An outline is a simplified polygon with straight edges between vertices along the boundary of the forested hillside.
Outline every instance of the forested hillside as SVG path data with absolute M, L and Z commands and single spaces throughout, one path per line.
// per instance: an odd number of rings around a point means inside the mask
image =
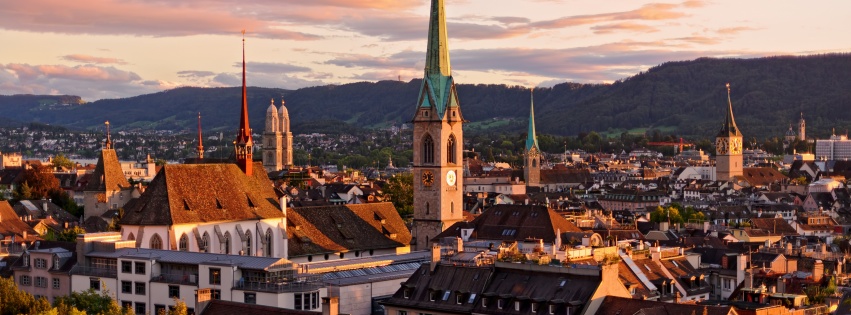
M 592 131 L 615 134 L 653 129 L 666 133 L 701 138 L 712 138 L 722 119 L 727 99 L 725 82 L 732 85 L 732 100 L 738 124 L 747 138 L 780 136 L 803 112 L 811 135 L 825 136 L 833 128 L 845 131 L 851 122 L 851 53 L 799 57 L 773 57 L 753 59 L 723 59 L 703 58 L 691 61 L 669 62 L 612 84 L 588 84 L 566 83 L 534 90 L 538 132 L 562 135 L 572 135 Z M 186 88 L 121 99 L 109 99 L 86 103 L 73 96 L 0 96 L 0 121 L 39 122 L 78 128 L 94 128 L 108 120 L 118 129 L 149 129 L 188 130 L 194 128 L 198 111 L 203 114 L 205 130 L 232 130 L 236 128 L 240 99 L 240 88 Z M 344 121 L 351 128 L 378 128 L 408 122 L 422 81 L 414 80 L 409 82 L 387 81 L 320 86 L 293 90 L 249 87 L 249 107 L 252 125 L 257 133 L 263 125 L 264 113 L 272 98 L 278 106 L 282 97 L 286 100 L 295 133 L 314 132 L 337 129 Z M 517 86 L 470 84 L 457 81 L 460 101 L 469 131 L 497 128 L 505 132 L 523 132 L 528 114 L 529 90 Z

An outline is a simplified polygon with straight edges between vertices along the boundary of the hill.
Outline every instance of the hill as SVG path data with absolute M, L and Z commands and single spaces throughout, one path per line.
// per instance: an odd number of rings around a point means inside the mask
M 589 84 L 567 83 L 535 90 L 536 121 L 539 132 L 561 135 L 572 135 L 592 131 L 615 134 L 653 129 L 685 136 L 711 139 L 720 125 L 726 105 L 725 83 L 730 82 L 736 119 L 747 138 L 780 136 L 803 111 L 810 135 L 826 136 L 833 127 L 843 130 L 851 124 L 851 66 L 851 54 L 830 54 L 799 57 L 772 57 L 752 59 L 725 59 L 705 58 L 689 61 L 668 62 L 631 77 L 609 84 Z M 117 129 L 191 130 L 195 128 L 197 112 L 202 112 L 205 131 L 235 130 L 239 112 L 240 88 L 199 88 L 185 87 L 162 92 L 121 99 L 108 99 L 85 103 L 73 96 L 0 96 L 0 117 L 13 121 L 46 123 L 74 128 L 96 128 L 108 119 Z M 384 81 L 321 86 L 292 90 L 250 87 L 248 92 L 251 122 L 258 134 L 270 99 L 285 99 L 296 133 L 321 132 L 347 123 L 353 132 L 359 128 L 378 128 L 409 121 L 422 80 L 408 82 Z M 489 129 L 504 132 L 524 132 L 528 115 L 529 91 L 519 86 L 459 84 L 457 88 L 468 130 L 472 132 Z

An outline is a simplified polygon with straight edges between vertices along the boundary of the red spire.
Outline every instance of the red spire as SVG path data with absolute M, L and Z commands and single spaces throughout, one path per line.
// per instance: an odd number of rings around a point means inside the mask
M 203 160 L 204 156 L 204 148 L 202 143 L 202 139 L 201 118 L 201 114 L 199 111 L 198 116 L 198 148 L 197 146 L 198 152 L 198 158 Z
M 234 143 L 235 147 L 235 155 L 238 166 L 249 176 L 253 174 L 253 141 L 249 122 L 247 104 L 246 66 L 245 65 L 245 41 L 244 36 L 245 32 L 243 29 L 243 70 L 242 93 L 242 109 L 240 121 L 240 125 L 237 137 Z

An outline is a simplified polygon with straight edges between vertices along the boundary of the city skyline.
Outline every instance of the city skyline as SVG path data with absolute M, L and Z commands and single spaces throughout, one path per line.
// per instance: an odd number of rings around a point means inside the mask
M 222 1 L 191 1 L 178 3 L 95 0 L 71 3 L 48 0 L 6 3 L 0 10 L 0 38 L 11 44 L 0 52 L 0 94 L 76 94 L 88 101 L 133 96 L 183 86 L 240 86 L 240 30 L 247 29 L 248 85 L 292 89 L 310 86 L 368 81 L 421 78 L 424 61 L 428 1 L 354 1 L 326 0 L 303 3 L 296 1 L 256 1 L 238 6 Z M 703 57 L 751 57 L 812 54 L 851 51 L 851 45 L 839 41 L 851 4 L 835 2 L 819 2 L 803 7 L 796 3 L 771 3 L 771 9 L 761 3 L 718 1 L 592 2 L 540 0 L 520 4 L 506 1 L 482 2 L 460 0 L 446 2 L 450 48 L 453 52 L 453 73 L 459 83 L 488 83 L 547 87 L 560 82 L 605 83 L 628 77 L 667 61 L 687 60 Z

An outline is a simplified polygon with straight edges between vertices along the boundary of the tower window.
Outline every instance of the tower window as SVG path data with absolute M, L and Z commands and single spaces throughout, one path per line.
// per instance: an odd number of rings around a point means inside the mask
M 423 141 L 422 154 L 423 163 L 431 164 L 434 163 L 434 141 L 430 135 L 426 135 Z
M 447 163 L 450 163 L 455 164 L 456 162 L 456 141 L 454 135 L 450 135 L 448 140 L 447 143 L 447 153 L 446 151 L 447 159 Z

